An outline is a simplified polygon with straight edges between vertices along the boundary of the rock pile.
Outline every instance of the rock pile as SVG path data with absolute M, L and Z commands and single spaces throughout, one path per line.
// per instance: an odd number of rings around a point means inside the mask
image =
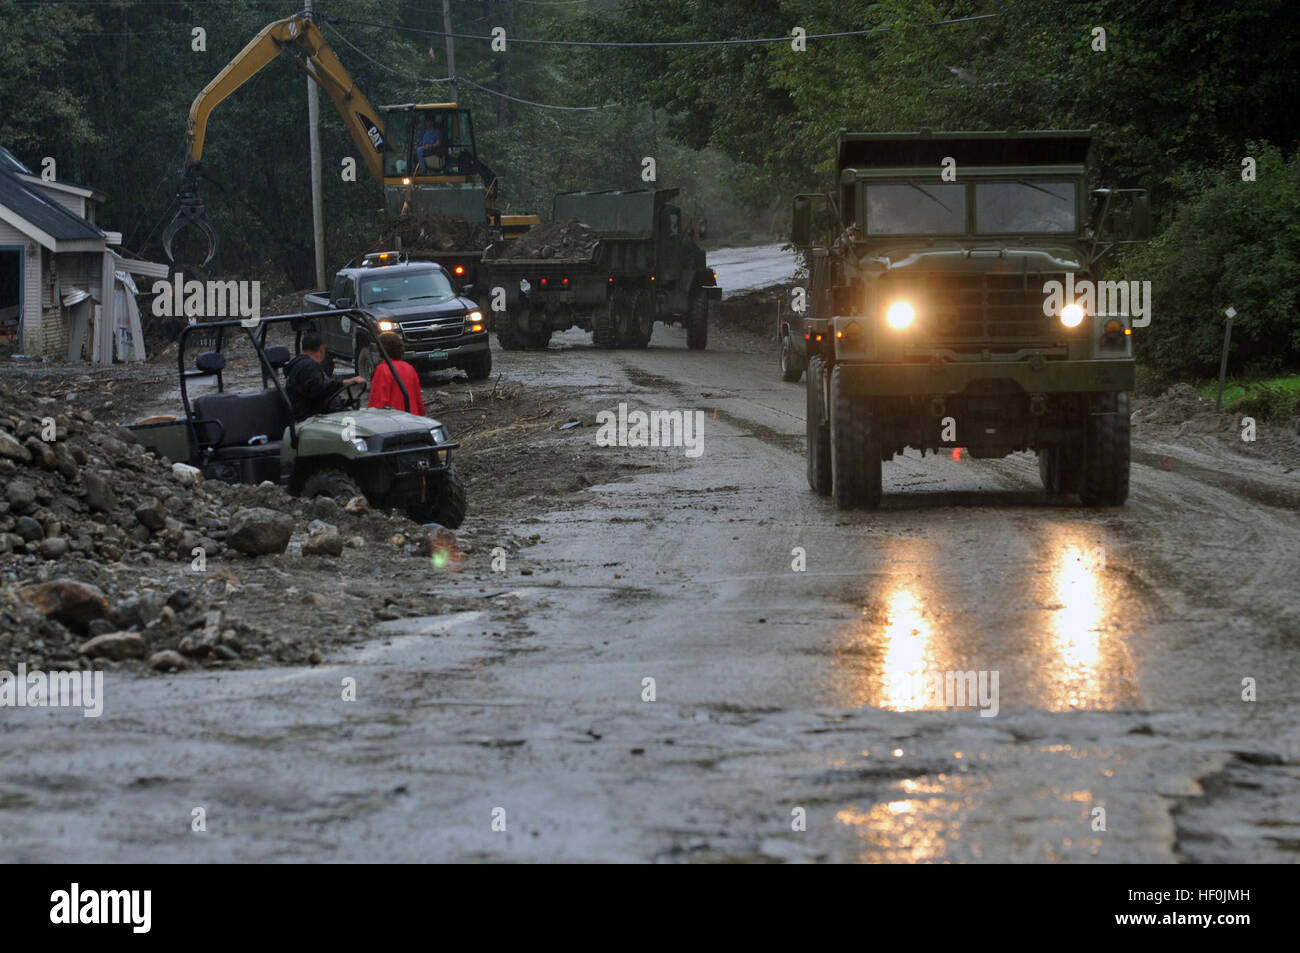
M 571 219 L 533 228 L 514 240 L 494 245 L 495 257 L 508 260 L 525 259 L 545 259 L 586 260 L 591 257 L 600 237 L 597 231 L 575 219 Z

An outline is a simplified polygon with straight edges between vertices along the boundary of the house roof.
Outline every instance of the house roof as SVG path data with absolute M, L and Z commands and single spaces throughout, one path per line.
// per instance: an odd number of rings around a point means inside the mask
M 68 211 L 22 180 L 22 174 L 32 174 L 10 153 L 0 146 L 0 213 L 9 212 L 3 217 L 16 227 L 28 232 L 42 244 L 50 247 L 59 242 L 103 242 L 106 237 L 105 233 L 82 218 Z

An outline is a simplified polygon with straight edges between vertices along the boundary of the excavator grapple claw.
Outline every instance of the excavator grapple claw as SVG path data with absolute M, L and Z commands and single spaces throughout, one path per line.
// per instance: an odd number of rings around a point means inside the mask
M 206 266 L 214 257 L 218 248 L 219 236 L 215 227 L 206 215 L 204 205 L 194 186 L 188 186 L 181 192 L 179 209 L 162 234 L 162 245 L 169 261 L 175 263 L 175 258 L 172 248 L 172 243 L 177 233 L 186 226 L 193 225 L 200 229 L 208 239 L 208 252 L 201 265 Z

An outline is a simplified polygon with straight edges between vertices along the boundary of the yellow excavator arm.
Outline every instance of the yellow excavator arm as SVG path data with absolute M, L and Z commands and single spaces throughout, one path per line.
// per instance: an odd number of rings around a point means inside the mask
M 372 176 L 382 185 L 385 136 L 383 121 L 326 41 L 320 30 L 309 17 L 297 16 L 272 22 L 260 31 L 195 98 L 191 106 L 187 125 L 186 178 L 179 195 L 180 209 L 162 235 L 162 243 L 169 260 L 174 260 L 171 247 L 174 236 L 182 227 L 192 224 L 200 228 L 208 238 L 209 250 L 203 264 L 209 263 L 217 251 L 218 237 L 215 229 L 206 217 L 197 187 L 209 116 L 214 108 L 286 50 L 299 49 L 302 55 L 293 57 L 293 61 L 324 90 L 334 104 Z
M 382 184 L 384 133 L 382 120 L 336 55 L 315 23 L 307 17 L 292 17 L 271 23 L 258 33 L 195 98 L 190 109 L 187 132 L 187 166 L 201 163 L 208 118 L 214 108 L 288 48 L 299 47 L 303 54 L 292 60 L 321 86 L 334 104 L 373 177 Z

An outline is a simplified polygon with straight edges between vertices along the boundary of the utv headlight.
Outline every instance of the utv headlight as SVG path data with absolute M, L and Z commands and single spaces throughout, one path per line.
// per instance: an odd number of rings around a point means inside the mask
M 448 436 L 445 427 L 440 426 L 431 428 L 431 436 L 435 445 L 440 445 L 448 441 Z
M 886 322 L 895 329 L 904 329 L 911 325 L 915 317 L 915 311 L 912 305 L 906 301 L 897 301 L 888 308 L 886 315 Z
M 1076 303 L 1071 303 L 1062 308 L 1060 315 L 1060 320 L 1065 327 L 1073 328 L 1079 326 L 1083 321 L 1085 314 L 1084 309 Z
M 368 451 L 369 447 L 367 440 L 364 438 L 356 437 L 351 441 L 356 450 L 363 453 Z

